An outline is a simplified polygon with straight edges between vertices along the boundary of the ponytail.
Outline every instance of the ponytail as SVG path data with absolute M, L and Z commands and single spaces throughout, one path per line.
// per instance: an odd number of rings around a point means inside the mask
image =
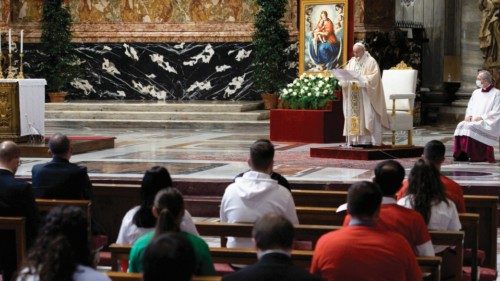
M 158 192 L 155 198 L 154 206 L 158 213 L 158 216 L 156 224 L 155 235 L 156 236 L 166 232 L 180 232 L 180 224 L 182 219 L 184 215 L 184 203 L 182 195 L 177 189 L 173 188 L 167 188 L 169 189 L 164 189 Z
M 169 208 L 165 208 L 160 211 L 156 226 L 155 233 L 155 237 L 167 232 L 179 232 L 180 230 L 180 226 L 179 222 L 168 209 Z

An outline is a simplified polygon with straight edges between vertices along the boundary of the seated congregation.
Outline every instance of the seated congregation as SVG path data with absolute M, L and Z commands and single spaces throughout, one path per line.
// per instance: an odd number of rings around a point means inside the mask
M 70 163 L 71 145 L 64 135 L 56 134 L 48 144 L 55 159 L 47 164 L 34 167 L 32 184 L 16 179 L 14 175 L 20 160 L 20 150 L 14 142 L 3 142 L 0 146 L 0 184 L 6 188 L 0 189 L 0 216 L 25 217 L 27 256 L 19 265 L 15 255 L 24 255 L 17 250 L 12 236 L 2 230 L 0 264 L 4 280 L 143 280 L 147 281 L 172 280 L 420 280 L 477 280 L 476 247 L 473 251 L 473 263 L 466 279 L 462 272 L 464 249 L 465 211 L 466 203 L 460 186 L 439 172 L 444 159 L 445 147 L 440 141 L 431 141 L 425 146 L 422 158 L 416 161 L 406 181 L 404 168 L 397 161 L 389 160 L 378 163 L 374 170 L 373 182 L 364 181 L 351 184 L 344 198 L 345 204 L 337 208 L 344 225 L 316 225 L 300 216 L 300 205 L 296 205 L 295 194 L 284 177 L 273 171 L 275 149 L 270 140 L 258 140 L 250 146 L 249 164 L 250 170 L 236 177 L 226 189 L 220 203 L 219 222 L 211 224 L 197 223 L 186 208 L 185 198 L 176 187 L 166 168 L 157 166 L 145 171 L 140 188 L 141 203 L 124 213 L 116 243 L 110 246 L 112 271 L 102 273 L 96 270 L 102 245 L 95 245 L 90 237 L 101 234 L 99 224 L 93 222 L 93 215 L 73 206 L 54 207 L 41 221 L 35 197 L 82 200 L 92 200 L 92 186 L 85 168 Z M 205 238 L 210 235 L 221 236 L 221 247 L 214 247 Z M 493 269 L 489 274 L 482 274 L 483 280 L 494 280 L 496 273 Z M 477 226 L 478 216 L 473 217 Z

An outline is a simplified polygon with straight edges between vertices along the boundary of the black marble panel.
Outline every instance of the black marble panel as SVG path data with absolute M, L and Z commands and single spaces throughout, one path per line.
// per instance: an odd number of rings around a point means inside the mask
M 117 43 L 103 44 L 76 44 L 76 50 L 82 70 L 81 76 L 75 79 L 68 88 L 69 99 L 82 99 L 97 100 L 101 99 L 152 100 L 255 100 L 260 98 L 252 87 L 252 76 L 253 70 L 252 61 L 253 45 L 249 43 L 181 43 L 177 44 L 169 43 Z M 27 77 L 38 78 L 43 77 L 42 73 L 36 73 L 36 67 L 39 56 L 37 49 L 37 44 L 25 44 L 25 73 Z M 288 50 L 290 61 L 288 68 L 290 81 L 297 76 L 297 46 L 295 42 Z

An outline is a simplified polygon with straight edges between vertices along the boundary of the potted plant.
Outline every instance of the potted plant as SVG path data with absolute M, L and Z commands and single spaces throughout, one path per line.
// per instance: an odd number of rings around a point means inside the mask
M 255 30 L 253 36 L 254 51 L 253 64 L 254 68 L 253 79 L 253 84 L 255 88 L 261 95 L 265 103 L 266 109 L 276 108 L 278 100 L 278 91 L 284 87 L 287 80 L 286 73 L 288 56 L 287 58 L 286 50 L 289 45 L 289 36 L 288 31 L 281 22 L 285 12 L 288 0 L 257 0 L 260 9 L 255 17 L 254 24 Z
M 338 80 L 334 77 L 328 74 L 325 75 L 321 74 L 305 74 L 305 73 L 281 90 L 280 97 L 289 108 L 294 109 L 322 109 L 327 107 L 328 102 L 339 99 L 335 92 L 339 90 Z
M 38 71 L 47 81 L 47 91 L 52 102 L 63 102 L 66 94 L 63 90 L 74 78 L 78 72 L 78 67 L 77 58 L 74 52 L 74 48 L 71 42 L 71 33 L 70 29 L 72 22 L 71 14 L 67 8 L 63 5 L 62 0 L 44 0 L 43 7 L 41 25 L 42 31 L 40 48 L 41 58 Z

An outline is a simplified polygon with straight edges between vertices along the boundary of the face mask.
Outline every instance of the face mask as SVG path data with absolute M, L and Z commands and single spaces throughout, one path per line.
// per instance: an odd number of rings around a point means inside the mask
M 480 80 L 476 80 L 476 85 L 478 88 L 482 88 L 482 84 Z

